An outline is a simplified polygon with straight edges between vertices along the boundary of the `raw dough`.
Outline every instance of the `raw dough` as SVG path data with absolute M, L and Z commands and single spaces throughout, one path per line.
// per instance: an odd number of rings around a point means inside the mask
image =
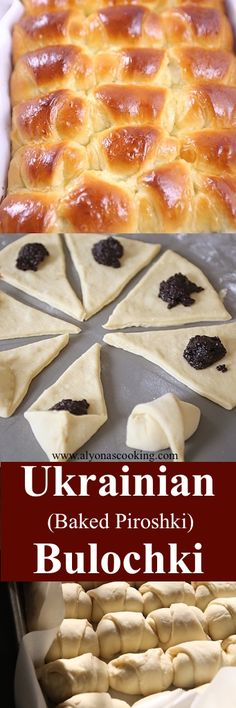
M 92 603 L 89 595 L 85 592 L 83 588 L 80 584 L 71 582 L 62 582 L 62 593 L 64 602 L 64 606 L 65 618 L 87 619 L 91 618 L 92 607 Z
M 105 615 L 109 612 L 119 612 L 123 611 L 142 612 L 143 608 L 143 600 L 138 590 L 132 587 L 125 581 L 116 581 L 104 584 L 97 588 L 89 590 L 87 594 L 92 600 L 92 620 L 95 622 L 99 622 L 102 618 Z
M 124 701 L 117 699 L 112 698 L 108 693 L 85 693 L 74 696 L 63 703 L 57 706 L 57 708 L 129 708 L 128 704 Z
M 142 652 L 158 646 L 157 635 L 156 635 L 154 623 L 145 619 L 142 613 L 125 611 L 127 612 L 119 612 L 107 613 L 101 620 L 97 628 L 97 633 L 100 650 L 100 656 L 105 659 L 110 659 L 116 655 L 128 652 Z
M 221 642 L 222 649 L 226 655 L 226 664 L 229 666 L 236 666 L 236 634 L 232 635 L 231 635 L 225 639 Z
M 124 253 L 120 261 L 121 265 L 120 269 L 102 265 L 96 262 L 92 254 L 91 250 L 94 244 L 104 239 L 103 235 L 89 234 L 66 234 L 65 236 L 67 245 L 70 251 L 75 267 L 79 274 L 81 284 L 83 303 L 86 312 L 85 319 L 89 318 L 117 297 L 131 279 L 153 259 L 157 255 L 160 250 L 161 246 L 143 242 L 118 236 L 118 240 L 124 249 Z
M 70 337 L 66 334 L 64 335 L 19 347 L 5 351 L 1 351 L 0 356 L 0 416 L 5 417 L 11 416 L 20 404 L 27 392 L 33 378 L 39 374 L 59 353 L 67 344 Z
M 229 410 L 235 407 L 236 403 L 236 323 L 226 324 L 158 332 L 132 333 L 113 333 L 105 335 L 104 341 L 111 345 L 139 355 L 158 365 L 181 382 L 201 395 Z M 228 371 L 224 374 L 216 370 L 217 363 L 203 370 L 196 370 L 184 359 L 183 352 L 190 339 L 196 335 L 219 336 L 227 351 L 225 357 L 219 363 L 223 363 L 228 367 Z
M 198 407 L 182 401 L 173 394 L 169 393 L 152 401 L 135 406 L 128 419 L 127 426 L 127 437 L 126 442 L 127 446 L 136 449 L 148 451 L 158 451 L 170 447 L 173 453 L 177 455 L 177 461 L 184 461 L 184 441 L 190 437 L 196 430 L 199 424 L 201 414 Z
M 173 681 L 174 686 L 187 689 L 206 683 L 212 680 L 221 667 L 226 664 L 224 654 L 221 648 L 220 642 L 206 641 L 191 641 L 182 643 L 176 646 L 169 648 L 166 653 L 173 661 L 174 676 Z
M 236 597 L 236 582 L 212 581 L 198 581 L 200 582 L 193 581 L 192 585 L 195 590 L 196 604 L 200 609 L 205 610 L 210 601 L 216 598 L 223 597 Z
M 118 329 L 127 327 L 144 326 L 142 327 L 154 326 L 158 327 L 205 321 L 222 320 L 231 319 L 231 315 L 226 310 L 219 296 L 201 270 L 183 257 L 172 251 L 168 250 L 163 254 L 125 298 L 115 308 L 104 327 L 108 329 Z M 168 309 L 168 304 L 158 297 L 159 289 L 161 283 L 177 273 L 181 273 L 198 286 L 204 287 L 204 291 L 191 295 L 196 302 L 188 307 L 184 307 L 181 303 L 172 309 Z
M 64 619 L 57 633 L 57 635 L 45 657 L 45 663 L 47 663 L 62 658 L 68 659 L 91 652 L 95 656 L 99 656 L 99 647 L 97 634 L 95 632 L 87 619 Z
M 163 607 L 169 607 L 174 603 L 180 602 L 189 605 L 195 605 L 195 596 L 193 588 L 189 583 L 182 581 L 167 582 L 163 581 L 149 581 L 140 586 L 140 593 L 142 594 L 144 603 L 144 614 L 146 615 L 156 609 Z
M 110 687 L 118 691 L 123 691 L 130 695 L 139 694 L 146 696 L 159 691 L 164 691 L 171 685 L 173 678 L 173 670 L 172 661 L 168 655 L 163 652 L 159 647 L 155 649 L 150 649 L 146 652 L 137 654 L 133 653 L 124 654 L 113 660 L 108 665 Z
M 49 334 L 72 333 L 80 333 L 79 327 L 63 320 L 47 314 L 39 310 L 24 304 L 2 291 L 0 293 L 0 340 L 7 339 L 12 339 L 26 337 L 41 336 Z
M 50 460 L 55 461 L 55 453 L 58 461 L 61 454 L 63 460 L 65 453 L 69 457 L 88 441 L 107 420 L 107 413 L 100 376 L 100 345 L 95 344 L 69 367 L 55 383 L 43 392 L 34 404 L 24 414 L 29 423 L 38 442 Z M 65 410 L 57 411 L 50 410 L 52 406 L 62 400 L 67 398 L 78 400 L 86 399 L 89 404 L 88 414 L 77 416 Z
M 24 236 L 10 244 L 0 251 L 0 277 L 15 287 L 57 309 L 78 320 L 84 320 L 84 310 L 82 304 L 70 285 L 66 275 L 65 260 L 61 238 L 58 234 L 31 234 Z M 16 267 L 16 262 L 18 254 L 21 248 L 28 243 L 40 243 L 46 248 L 49 254 L 39 265 L 36 272 L 31 270 L 23 271 Z
M 219 598 L 214 600 L 209 603 L 204 613 L 208 627 L 208 633 L 212 640 L 224 639 L 235 633 L 236 633 L 236 597 L 230 598 Z
M 170 608 L 163 608 L 155 610 L 148 615 L 147 619 L 153 628 L 156 634 L 159 646 L 165 651 L 170 647 L 178 644 L 183 641 L 202 640 L 208 640 L 207 631 L 207 621 L 199 608 L 193 606 L 189 606 L 183 603 L 171 604 Z
M 47 697 L 52 701 L 56 703 L 62 702 L 74 695 L 90 691 L 95 692 L 104 692 L 108 691 L 109 682 L 108 681 L 108 669 L 106 663 L 89 653 L 70 659 L 59 659 L 44 665 L 38 669 L 37 675 L 43 689 Z

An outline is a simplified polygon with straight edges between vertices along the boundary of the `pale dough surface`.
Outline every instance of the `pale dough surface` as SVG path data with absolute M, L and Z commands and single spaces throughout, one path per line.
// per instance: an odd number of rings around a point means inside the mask
M 184 642 L 167 650 L 167 654 L 172 659 L 174 674 L 173 680 L 174 686 L 187 689 L 206 683 L 211 681 L 220 668 L 225 665 L 224 651 L 222 651 L 220 642 L 206 641 L 191 641 Z
M 152 401 L 135 406 L 128 419 L 127 426 L 127 434 L 126 443 L 128 447 L 148 451 L 158 451 L 170 447 L 173 453 L 177 454 L 177 461 L 184 461 L 184 443 L 196 430 L 199 424 L 201 414 L 199 408 L 191 404 L 182 401 L 172 393 L 168 393 Z
M 64 613 L 65 618 L 87 619 L 91 619 L 92 605 L 91 599 L 88 594 L 84 591 L 83 587 L 79 583 L 67 582 L 62 582 L 62 592 L 64 603 Z
M 61 659 L 43 665 L 38 671 L 38 677 L 42 687 L 49 699 L 55 703 L 59 703 L 64 701 L 74 695 L 87 692 L 104 692 L 108 691 L 109 682 L 108 681 L 108 669 L 106 663 L 89 653 L 70 659 Z
M 192 585 L 195 591 L 196 604 L 200 609 L 204 610 L 211 600 L 221 597 L 236 597 L 236 582 L 212 581 L 193 581 Z
M 94 435 L 107 419 L 107 414 L 100 374 L 100 345 L 95 344 L 70 366 L 54 384 L 44 391 L 32 406 L 24 414 L 29 423 L 38 442 L 50 460 L 55 460 L 55 452 L 60 460 L 60 454 L 73 454 Z M 77 416 L 65 410 L 57 411 L 49 409 L 63 399 L 79 400 L 86 399 L 89 404 L 88 414 Z
M 128 704 L 122 700 L 112 698 L 108 693 L 85 693 L 74 696 L 63 703 L 57 706 L 57 708 L 129 708 Z
M 143 608 L 143 600 L 138 590 L 132 587 L 126 581 L 117 581 L 104 584 L 97 588 L 89 590 L 87 594 L 92 600 L 92 620 L 95 622 L 99 622 L 106 613 L 113 612 L 129 611 L 136 612 L 142 612 Z
M 208 625 L 208 633 L 212 640 L 224 639 L 236 633 L 236 597 L 220 598 L 211 601 L 207 606 L 204 614 Z
M 79 333 L 80 328 L 68 322 L 45 313 L 39 310 L 24 304 L 2 291 L 0 293 L 0 340 L 26 337 L 41 336 L 49 334 L 72 333 Z
M 127 612 L 119 612 L 107 613 L 101 620 L 97 627 L 97 633 L 100 650 L 100 656 L 107 660 L 118 654 L 122 654 L 128 652 L 141 652 L 158 646 L 157 637 L 155 630 L 154 624 L 145 619 L 142 613 L 125 611 Z
M 91 652 L 95 656 L 99 656 L 99 647 L 97 635 L 92 626 L 87 619 L 71 619 L 64 619 L 57 633 L 57 635 L 45 657 L 45 663 L 62 658 L 68 659 Z
M 142 594 L 144 603 L 144 614 L 148 614 L 154 610 L 163 607 L 169 607 L 174 603 L 180 602 L 189 605 L 195 605 L 195 596 L 193 588 L 189 583 L 182 581 L 175 581 L 171 582 L 165 581 L 149 581 L 141 585 L 140 592 Z
M 228 637 L 221 642 L 222 649 L 225 653 L 227 658 L 227 664 L 232 666 L 236 666 L 236 634 L 233 634 Z
M 132 695 L 138 694 L 146 696 L 156 692 L 168 689 L 172 682 L 173 676 L 173 668 L 171 658 L 159 648 L 154 648 L 142 653 L 129 653 L 122 655 L 111 661 L 108 665 L 110 687 L 118 691 L 122 691 Z
M 231 319 L 231 315 L 226 310 L 218 294 L 200 269 L 184 258 L 168 249 L 148 271 L 139 282 L 115 308 L 104 327 L 108 329 L 116 329 L 139 326 L 147 327 L 152 326 L 160 327 L 165 326 L 179 325 L 196 322 Z M 182 304 L 168 310 L 168 304 L 158 297 L 161 282 L 176 274 L 181 273 L 198 286 L 204 288 L 202 292 L 192 294 L 195 303 L 185 308 Z
M 183 641 L 202 640 L 208 640 L 207 631 L 207 621 L 200 609 L 194 606 L 189 606 L 184 603 L 174 603 L 168 608 L 163 608 L 155 610 L 148 615 L 147 619 L 153 628 L 156 634 L 159 646 L 165 651 L 170 647 L 178 644 Z
M 153 331 L 141 333 L 112 333 L 105 335 L 104 341 L 109 344 L 141 356 L 158 365 L 175 378 L 199 394 L 229 410 L 235 407 L 236 403 L 236 323 L 216 325 L 158 332 Z M 221 340 L 226 349 L 226 355 L 218 362 L 202 370 L 196 370 L 183 358 L 183 353 L 190 339 L 197 335 L 218 336 Z M 223 374 L 215 369 L 218 363 L 223 363 L 228 367 L 228 371 Z
M 0 355 L 0 416 L 5 417 L 11 416 L 20 404 L 27 392 L 33 378 L 43 370 L 59 353 L 67 344 L 70 337 L 66 334 L 60 336 L 1 352 Z
M 117 297 L 130 280 L 154 258 L 160 250 L 161 246 L 150 244 L 132 239 L 128 239 L 119 236 L 118 241 L 123 246 L 124 252 L 120 262 L 120 267 L 116 268 L 102 265 L 96 262 L 92 254 L 92 247 L 104 238 L 100 235 L 92 234 L 66 234 L 65 236 L 67 245 L 80 279 L 83 303 L 85 310 L 85 319 L 89 318 Z
M 42 234 L 32 234 L 26 235 L 15 241 L 0 251 L 0 278 L 29 295 L 34 297 L 78 320 L 84 320 L 84 310 L 82 304 L 72 288 L 67 278 L 66 273 L 65 260 L 61 238 L 58 233 L 48 235 Z M 37 271 L 28 270 L 22 271 L 16 267 L 16 262 L 19 251 L 25 244 L 40 243 L 46 248 L 49 254 L 39 265 Z

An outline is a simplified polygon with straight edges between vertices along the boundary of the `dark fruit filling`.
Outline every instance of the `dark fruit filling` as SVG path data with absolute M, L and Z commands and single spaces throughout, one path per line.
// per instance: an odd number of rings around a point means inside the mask
M 49 253 L 42 243 L 30 243 L 24 245 L 19 251 L 16 263 L 16 267 L 21 270 L 26 271 L 28 270 L 37 271 L 39 265 L 45 258 L 45 257 L 49 256 Z
M 92 253 L 94 258 L 96 262 L 103 265 L 110 266 L 114 268 L 118 268 L 122 265 L 119 260 L 123 255 L 124 251 L 123 247 L 118 240 L 110 236 L 109 238 L 103 239 L 97 243 L 92 247 Z
M 192 367 L 196 369 L 204 369 L 210 366 L 224 357 L 227 352 L 219 337 L 212 337 L 204 335 L 203 336 L 197 335 L 189 339 L 189 342 L 184 351 L 183 356 Z
M 223 364 L 221 365 L 219 365 L 215 368 L 219 371 L 223 373 L 227 372 L 228 370 L 227 366 Z
M 186 276 L 181 273 L 178 273 L 161 282 L 158 296 L 164 301 L 168 303 L 168 309 L 171 309 L 179 304 L 181 304 L 186 307 L 188 307 L 195 303 L 194 299 L 189 296 L 193 293 L 198 293 L 204 290 L 203 288 L 190 281 Z
M 54 405 L 50 410 L 55 410 L 60 411 L 65 410 L 70 412 L 71 414 L 79 416 L 87 414 L 89 406 L 89 403 L 84 399 L 80 401 L 69 399 L 64 399 Z

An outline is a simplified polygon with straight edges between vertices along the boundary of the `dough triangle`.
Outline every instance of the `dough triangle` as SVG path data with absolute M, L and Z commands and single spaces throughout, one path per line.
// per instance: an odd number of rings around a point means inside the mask
M 117 237 L 124 249 L 124 253 L 121 259 L 121 268 L 115 268 L 103 265 L 96 262 L 92 254 L 91 250 L 94 244 L 105 238 L 100 235 L 92 234 L 65 234 L 66 242 L 75 266 L 80 278 L 83 303 L 86 314 L 85 319 L 89 319 L 93 315 L 117 297 L 130 280 L 154 258 L 160 250 L 161 246 L 158 244 L 149 244 L 137 240 L 121 237 Z
M 235 407 L 236 403 L 236 322 L 225 325 L 215 325 L 158 332 L 153 331 L 142 333 L 114 333 L 105 335 L 104 341 L 109 344 L 141 356 L 159 366 L 178 380 L 199 394 L 229 410 Z M 196 370 L 184 359 L 183 352 L 190 339 L 197 335 L 216 336 L 220 338 L 225 347 L 227 352 L 224 358 L 220 361 L 203 370 Z M 218 371 L 216 366 L 223 363 L 228 367 L 228 371 L 224 373 Z
M 16 348 L 0 352 L 0 416 L 5 417 L 11 416 L 20 404 L 27 392 L 33 378 L 43 370 L 59 353 L 67 344 L 69 340 L 69 335 L 65 334 L 51 339 L 29 344 Z
M 77 333 L 81 330 L 76 326 L 58 318 L 54 317 L 34 308 L 24 304 L 2 291 L 0 293 L 0 340 L 26 337 L 30 337 L 50 334 L 71 333 Z
M 24 414 L 29 423 L 38 442 L 50 460 L 69 459 L 80 447 L 86 443 L 107 420 L 107 413 L 100 376 L 100 344 L 95 344 L 71 365 L 53 385 L 46 389 L 31 407 Z M 79 416 L 74 415 L 64 410 L 60 411 L 50 410 L 52 406 L 66 398 L 77 400 L 86 399 L 89 404 L 88 414 Z
M 7 282 L 24 292 L 36 298 L 78 320 L 83 320 L 84 316 L 84 310 L 82 304 L 70 285 L 66 275 L 65 260 L 61 238 L 59 234 L 28 234 L 15 241 L 0 251 L 0 277 Z M 39 265 L 37 271 L 28 270 L 26 271 L 21 270 L 16 267 L 16 262 L 19 251 L 22 247 L 29 243 L 40 243 L 44 245 L 49 254 Z
M 163 254 L 125 298 L 116 306 L 104 328 L 113 329 L 137 326 L 153 326 L 158 327 L 205 321 L 215 321 L 232 319 L 230 315 L 225 308 L 219 296 L 201 270 L 183 257 L 172 251 L 168 250 Z M 168 304 L 158 297 L 160 283 L 177 273 L 181 273 L 186 276 L 197 285 L 205 289 L 198 293 L 193 293 L 194 304 L 185 308 L 181 303 L 172 309 L 168 309 Z

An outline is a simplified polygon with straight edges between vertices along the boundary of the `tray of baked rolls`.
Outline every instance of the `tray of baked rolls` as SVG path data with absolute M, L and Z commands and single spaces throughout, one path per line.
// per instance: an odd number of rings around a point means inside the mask
M 156 582 L 147 580 L 143 583 L 112 582 L 102 583 L 49 582 L 25 584 L 23 598 L 22 589 L 15 584 L 10 587 L 13 605 L 18 604 L 18 618 L 15 624 L 22 624 L 23 616 L 26 628 L 20 647 L 16 671 L 16 708 L 25 708 L 30 697 L 32 706 L 66 708 L 127 708 L 132 705 L 136 708 L 186 708 L 193 707 L 235 708 L 236 670 L 236 582 Z
M 4 158 L 1 169 L 3 200 L 0 207 L 0 228 L 2 232 L 50 232 L 54 231 L 83 232 L 174 232 L 235 231 L 236 113 L 236 58 L 234 51 L 235 0 L 144 0 L 128 2 L 116 0 L 14 0 L 12 4 L 3 18 L 1 32 L 3 46 L 5 82 L 2 123 Z

